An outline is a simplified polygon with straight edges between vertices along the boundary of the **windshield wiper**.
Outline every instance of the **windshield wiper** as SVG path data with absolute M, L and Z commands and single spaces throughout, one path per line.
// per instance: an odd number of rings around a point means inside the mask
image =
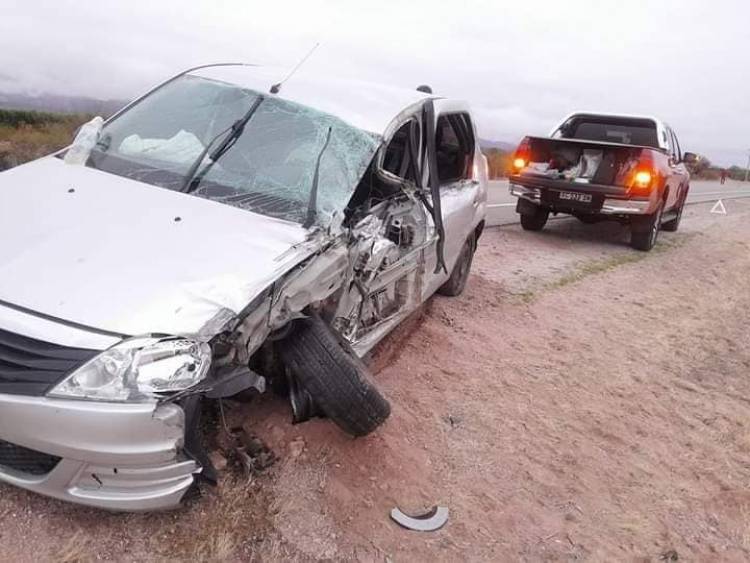
M 329 127 L 327 133 L 325 141 L 319 153 L 318 154 L 311 187 L 306 218 L 303 227 L 308 228 L 313 224 L 317 216 L 317 196 L 320 166 L 323 155 L 329 144 L 333 127 Z
M 197 186 L 216 161 L 232 147 L 243 133 L 246 125 L 252 117 L 265 98 L 262 96 L 258 96 L 244 116 L 237 120 L 228 128 L 224 130 L 211 139 L 199 156 L 191 166 L 186 175 L 180 191 L 188 193 L 192 192 Z M 198 170 L 208 153 L 216 142 L 224 136 L 226 135 L 220 145 L 211 153 L 210 158 L 211 162 L 202 170 L 200 175 L 197 175 Z

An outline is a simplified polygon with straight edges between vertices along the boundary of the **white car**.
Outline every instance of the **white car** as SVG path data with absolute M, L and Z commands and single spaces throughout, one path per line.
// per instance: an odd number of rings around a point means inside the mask
M 455 296 L 463 290 L 485 217 L 487 172 L 468 105 L 413 90 L 299 74 L 279 86 L 280 70 L 246 65 L 213 65 L 189 70 L 158 86 L 105 122 L 87 124 L 69 149 L 0 174 L 0 433 L 0 480 L 57 498 L 117 510 L 151 510 L 175 507 L 198 475 L 212 480 L 215 472 L 201 446 L 199 416 L 201 404 L 272 385 L 288 390 L 296 421 L 323 413 L 353 436 L 368 434 L 389 416 L 389 404 L 372 385 L 359 358 L 436 291 Z

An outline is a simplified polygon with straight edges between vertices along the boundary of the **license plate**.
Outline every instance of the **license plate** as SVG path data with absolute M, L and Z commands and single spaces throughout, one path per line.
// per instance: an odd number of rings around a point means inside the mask
M 592 195 L 583 193 L 573 192 L 564 192 L 559 192 L 559 199 L 562 200 L 577 202 L 586 203 L 592 203 Z

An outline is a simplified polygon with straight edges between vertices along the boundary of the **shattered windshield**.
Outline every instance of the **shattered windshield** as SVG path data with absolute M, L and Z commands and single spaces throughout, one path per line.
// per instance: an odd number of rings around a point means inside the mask
M 218 81 L 187 75 L 166 84 L 105 126 L 87 164 L 92 167 L 154 185 L 175 190 L 183 189 L 187 174 L 207 148 L 215 149 L 230 132 L 232 124 L 244 116 L 261 95 L 262 101 L 233 145 L 214 162 L 210 160 L 211 150 L 203 158 L 191 188 L 195 195 L 270 216 L 301 223 L 305 220 L 311 199 L 310 194 L 319 160 L 317 191 L 313 200 L 317 222 L 324 223 L 337 211 L 342 211 L 378 147 L 379 137 L 355 128 L 331 115 L 266 94 Z

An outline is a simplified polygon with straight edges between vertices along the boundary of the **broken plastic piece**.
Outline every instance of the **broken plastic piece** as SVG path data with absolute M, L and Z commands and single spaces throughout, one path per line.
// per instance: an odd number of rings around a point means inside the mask
M 82 165 L 86 163 L 92 150 L 98 141 L 100 136 L 103 125 L 103 118 L 98 116 L 81 126 L 72 144 L 67 151 L 64 158 L 66 164 Z
M 448 521 L 449 511 L 447 507 L 435 506 L 427 512 L 423 514 L 415 516 L 409 516 L 405 514 L 397 507 L 392 509 L 390 515 L 393 520 L 401 526 L 414 531 L 429 532 L 436 531 L 443 527 Z
M 206 393 L 206 396 L 213 399 L 224 398 L 236 395 L 251 388 L 255 389 L 260 393 L 265 392 L 266 386 L 265 378 L 259 375 L 246 367 L 242 366 L 233 370 L 230 372 L 221 376 L 217 380 Z

